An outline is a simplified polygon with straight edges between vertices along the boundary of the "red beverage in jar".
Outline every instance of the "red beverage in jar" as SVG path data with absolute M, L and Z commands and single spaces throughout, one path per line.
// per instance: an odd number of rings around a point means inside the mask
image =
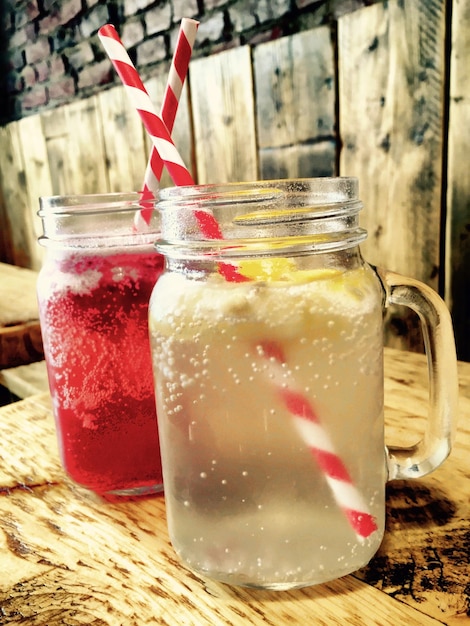
M 38 296 L 45 355 L 63 467 L 74 481 L 101 494 L 134 495 L 162 490 L 162 478 L 152 370 L 148 331 L 148 305 L 151 292 L 162 269 L 162 258 L 149 243 L 139 243 L 139 237 L 132 237 L 126 246 L 59 246 L 51 250 L 38 279 Z M 132 226 L 132 216 L 127 215 L 128 223 Z

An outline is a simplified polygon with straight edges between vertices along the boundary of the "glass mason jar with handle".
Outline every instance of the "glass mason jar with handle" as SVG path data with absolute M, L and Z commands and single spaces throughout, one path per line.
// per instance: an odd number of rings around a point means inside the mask
M 159 217 L 155 211 L 146 233 L 136 232 L 133 226 L 135 213 L 144 209 L 137 193 L 40 198 L 40 213 L 44 233 L 39 242 L 46 247 L 46 258 L 38 279 L 38 299 L 46 362 L 62 461 L 65 469 L 75 481 L 101 494 L 136 495 L 163 490 L 151 359 L 148 335 L 148 304 L 152 289 L 163 267 L 163 257 L 156 252 L 153 244 L 159 233 Z
M 436 468 L 450 453 L 457 398 L 456 356 L 450 316 L 441 298 L 423 283 L 372 267 L 362 258 L 359 245 L 367 236 L 357 221 L 361 205 L 357 180 L 350 178 L 323 178 L 174 188 L 161 191 L 159 204 L 163 234 L 156 247 L 165 257 L 166 269 L 153 290 L 149 314 L 168 524 L 172 544 L 183 561 L 193 570 L 227 583 L 271 589 L 286 589 L 320 583 L 346 574 L 366 564 L 380 546 L 384 528 L 386 480 L 422 476 Z M 413 308 L 421 319 L 430 371 L 430 411 L 424 438 L 412 450 L 386 449 L 384 439 L 383 309 L 392 302 Z

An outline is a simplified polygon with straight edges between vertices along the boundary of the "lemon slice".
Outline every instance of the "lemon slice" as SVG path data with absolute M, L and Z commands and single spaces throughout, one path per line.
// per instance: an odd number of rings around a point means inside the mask
M 296 272 L 296 265 L 292 260 L 280 257 L 275 258 L 253 259 L 244 260 L 239 263 L 239 273 L 253 281 L 265 281 L 272 282 L 276 281 L 289 280 L 289 276 Z
M 272 282 L 279 281 L 288 282 L 292 284 L 300 284 L 320 280 L 329 280 L 337 278 L 342 274 L 338 269 L 324 269 L 298 270 L 295 262 L 291 259 L 280 257 L 275 258 L 255 259 L 244 260 L 239 263 L 239 270 L 240 274 L 253 281 L 261 281 Z

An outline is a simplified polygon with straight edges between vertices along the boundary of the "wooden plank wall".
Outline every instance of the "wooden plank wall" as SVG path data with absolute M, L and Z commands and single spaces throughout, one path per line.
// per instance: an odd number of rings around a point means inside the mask
M 470 312 L 466 294 L 470 272 L 470 178 L 465 151 L 470 123 L 470 84 L 467 67 L 470 48 L 470 0 L 453 0 L 451 7 L 442 0 L 390 0 L 339 17 L 336 29 L 325 26 L 252 47 L 244 46 L 192 61 L 175 126 L 174 140 L 198 183 L 241 180 L 334 175 L 358 175 L 365 208 L 361 219 L 370 236 L 361 249 L 369 261 L 422 280 L 444 294 L 456 321 L 460 357 L 470 361 Z M 42 249 L 35 243 L 40 229 L 36 215 L 38 195 L 140 189 L 150 145 L 136 113 L 131 108 L 122 87 L 115 87 L 91 98 L 23 119 L 0 129 L 0 228 L 9 235 L 0 237 L 4 260 L 38 269 L 42 262 Z M 387 344 L 422 349 L 416 318 L 398 309 L 388 314 Z M 163 68 L 146 85 L 154 102 L 161 102 L 167 69 Z M 166 175 L 161 185 L 172 184 Z

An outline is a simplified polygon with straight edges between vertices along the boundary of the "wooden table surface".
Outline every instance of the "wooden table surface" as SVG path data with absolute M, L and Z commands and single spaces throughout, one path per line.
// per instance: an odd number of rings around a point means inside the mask
M 38 273 L 32 270 L 0 262 L 0 369 L 24 365 L 44 359 L 43 349 L 36 293 L 36 282 Z
M 38 395 L 0 409 L 0 624 L 63 625 L 139 625 L 146 624 L 211 626 L 252 624 L 265 626 L 282 624 L 411 626 L 470 625 L 470 363 L 460 363 L 459 367 L 461 387 L 460 418 L 455 447 L 449 459 L 435 473 L 416 481 L 398 481 L 388 484 L 386 533 L 381 549 L 366 568 L 336 581 L 299 590 L 279 592 L 235 588 L 197 576 L 182 567 L 170 546 L 166 528 L 163 496 L 117 502 L 108 502 L 69 482 L 60 467 L 48 394 Z M 388 440 L 404 440 L 421 429 L 427 406 L 427 369 L 422 356 L 386 349 L 386 416 Z

